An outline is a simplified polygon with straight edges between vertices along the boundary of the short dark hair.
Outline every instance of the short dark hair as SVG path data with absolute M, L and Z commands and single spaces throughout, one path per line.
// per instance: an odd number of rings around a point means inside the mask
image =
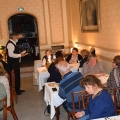
M 80 85 L 84 87 L 84 86 L 89 85 L 90 85 L 94 86 L 96 83 L 99 88 L 103 88 L 104 87 L 100 80 L 94 75 L 88 75 L 80 81 Z
M 59 57 L 63 58 L 63 56 L 62 51 L 58 51 L 55 53 L 57 59 Z
M 118 66 L 120 66 L 120 55 L 118 55 L 113 58 L 113 62 Z
M 75 48 L 75 47 L 71 50 L 76 50 L 74 51 L 78 52 L 78 48 Z
M 9 35 L 9 37 L 12 39 L 14 36 L 18 36 L 20 34 L 14 32 Z

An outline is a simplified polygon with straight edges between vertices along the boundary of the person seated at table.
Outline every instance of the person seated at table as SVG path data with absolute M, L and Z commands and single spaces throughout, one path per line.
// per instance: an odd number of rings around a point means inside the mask
M 56 59 L 60 57 L 63 58 L 63 56 L 62 51 L 57 51 L 55 54 L 55 59 L 51 60 L 53 61 L 52 62 L 48 68 L 48 72 L 50 73 L 51 69 L 54 65 L 55 60 Z
M 83 65 L 87 60 L 90 52 L 88 50 L 84 49 L 82 51 L 81 49 L 81 54 L 83 58 L 80 62 L 80 67 L 83 67 Z
M 82 74 L 79 72 L 71 72 L 70 70 L 69 63 L 66 61 L 61 61 L 60 63 L 59 61 L 58 68 L 60 72 L 63 77 L 64 78 L 60 81 L 59 86 L 59 90 L 58 94 L 62 99 L 66 99 L 66 101 L 62 104 L 64 108 L 66 111 L 67 113 L 68 111 L 69 110 L 73 110 L 72 103 L 71 92 L 74 92 L 79 91 L 85 89 L 79 85 L 79 83 L 82 77 Z M 76 98 L 76 102 L 75 100 L 76 104 L 78 102 Z
M 90 50 L 90 54 L 95 55 L 96 55 L 96 52 L 94 47 L 91 47 Z
M 43 61 L 43 65 L 44 67 L 47 63 L 51 63 L 53 58 L 53 55 L 51 54 L 51 50 L 47 49 L 45 52 L 45 55 L 42 60 Z
M 59 62 L 65 60 L 63 58 L 59 57 L 55 60 L 53 67 L 52 65 L 52 67 L 50 71 L 50 76 L 47 81 L 48 82 L 54 82 L 59 83 L 62 79 L 62 77 L 59 71 L 57 65 L 58 67 Z
M 6 95 L 6 91 L 4 86 L 1 82 L 0 85 L 0 100 L 4 98 Z M 3 103 L 0 103 L 0 120 L 3 120 L 3 113 L 2 109 Z
M 81 55 L 79 54 L 78 53 L 78 49 L 77 48 L 73 48 L 72 51 L 72 52 L 66 59 L 66 61 L 70 64 L 78 63 L 79 62 L 83 59 Z
M 87 63 L 86 61 L 83 65 L 83 75 L 84 77 L 90 74 L 96 75 L 98 77 L 103 76 L 105 73 L 105 71 L 101 64 L 98 62 L 97 57 L 96 55 L 90 54 L 88 57 Z
M 0 84 L 1 82 L 4 86 L 6 90 L 7 96 L 7 106 L 10 106 L 10 93 L 9 82 L 7 78 L 6 76 L 5 78 L 6 72 L 2 66 L 0 66 Z
M 114 102 L 114 95 L 113 97 L 114 93 L 114 88 L 119 88 L 120 86 L 120 55 L 118 55 L 114 57 L 113 60 L 112 65 L 113 69 L 111 70 L 110 75 L 107 81 L 107 87 L 108 91 L 112 97 L 112 98 Z M 117 92 L 116 97 L 117 95 L 117 106 L 120 110 L 120 92 Z
M 78 112 L 74 115 L 79 119 L 77 120 L 88 120 L 100 118 L 112 116 L 116 115 L 115 114 L 115 109 L 113 101 L 110 95 L 107 91 L 103 89 L 103 84 L 101 82 L 96 76 L 92 75 L 89 75 L 87 76 L 81 80 L 80 85 L 85 87 L 85 90 L 90 94 L 89 105 L 88 103 L 88 108 L 83 111 Z

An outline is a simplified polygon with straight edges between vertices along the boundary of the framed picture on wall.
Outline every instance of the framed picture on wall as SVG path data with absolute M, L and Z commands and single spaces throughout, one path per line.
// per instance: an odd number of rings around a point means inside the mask
M 80 18 L 81 26 L 81 31 L 84 32 L 99 32 L 100 30 L 100 0 L 79 0 L 80 15 L 81 19 Z

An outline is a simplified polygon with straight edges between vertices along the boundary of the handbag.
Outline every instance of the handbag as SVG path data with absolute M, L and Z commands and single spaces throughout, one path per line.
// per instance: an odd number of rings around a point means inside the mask
M 49 116 L 45 114 L 47 110 L 47 112 L 49 115 L 51 112 L 50 108 L 52 107 L 49 105 L 48 105 L 45 110 L 44 113 L 44 115 Z

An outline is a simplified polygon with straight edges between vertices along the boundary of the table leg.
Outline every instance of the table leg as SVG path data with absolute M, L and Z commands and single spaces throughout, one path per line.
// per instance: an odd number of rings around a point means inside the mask
M 56 114 L 56 120 L 59 120 L 60 108 L 59 106 L 55 108 Z

